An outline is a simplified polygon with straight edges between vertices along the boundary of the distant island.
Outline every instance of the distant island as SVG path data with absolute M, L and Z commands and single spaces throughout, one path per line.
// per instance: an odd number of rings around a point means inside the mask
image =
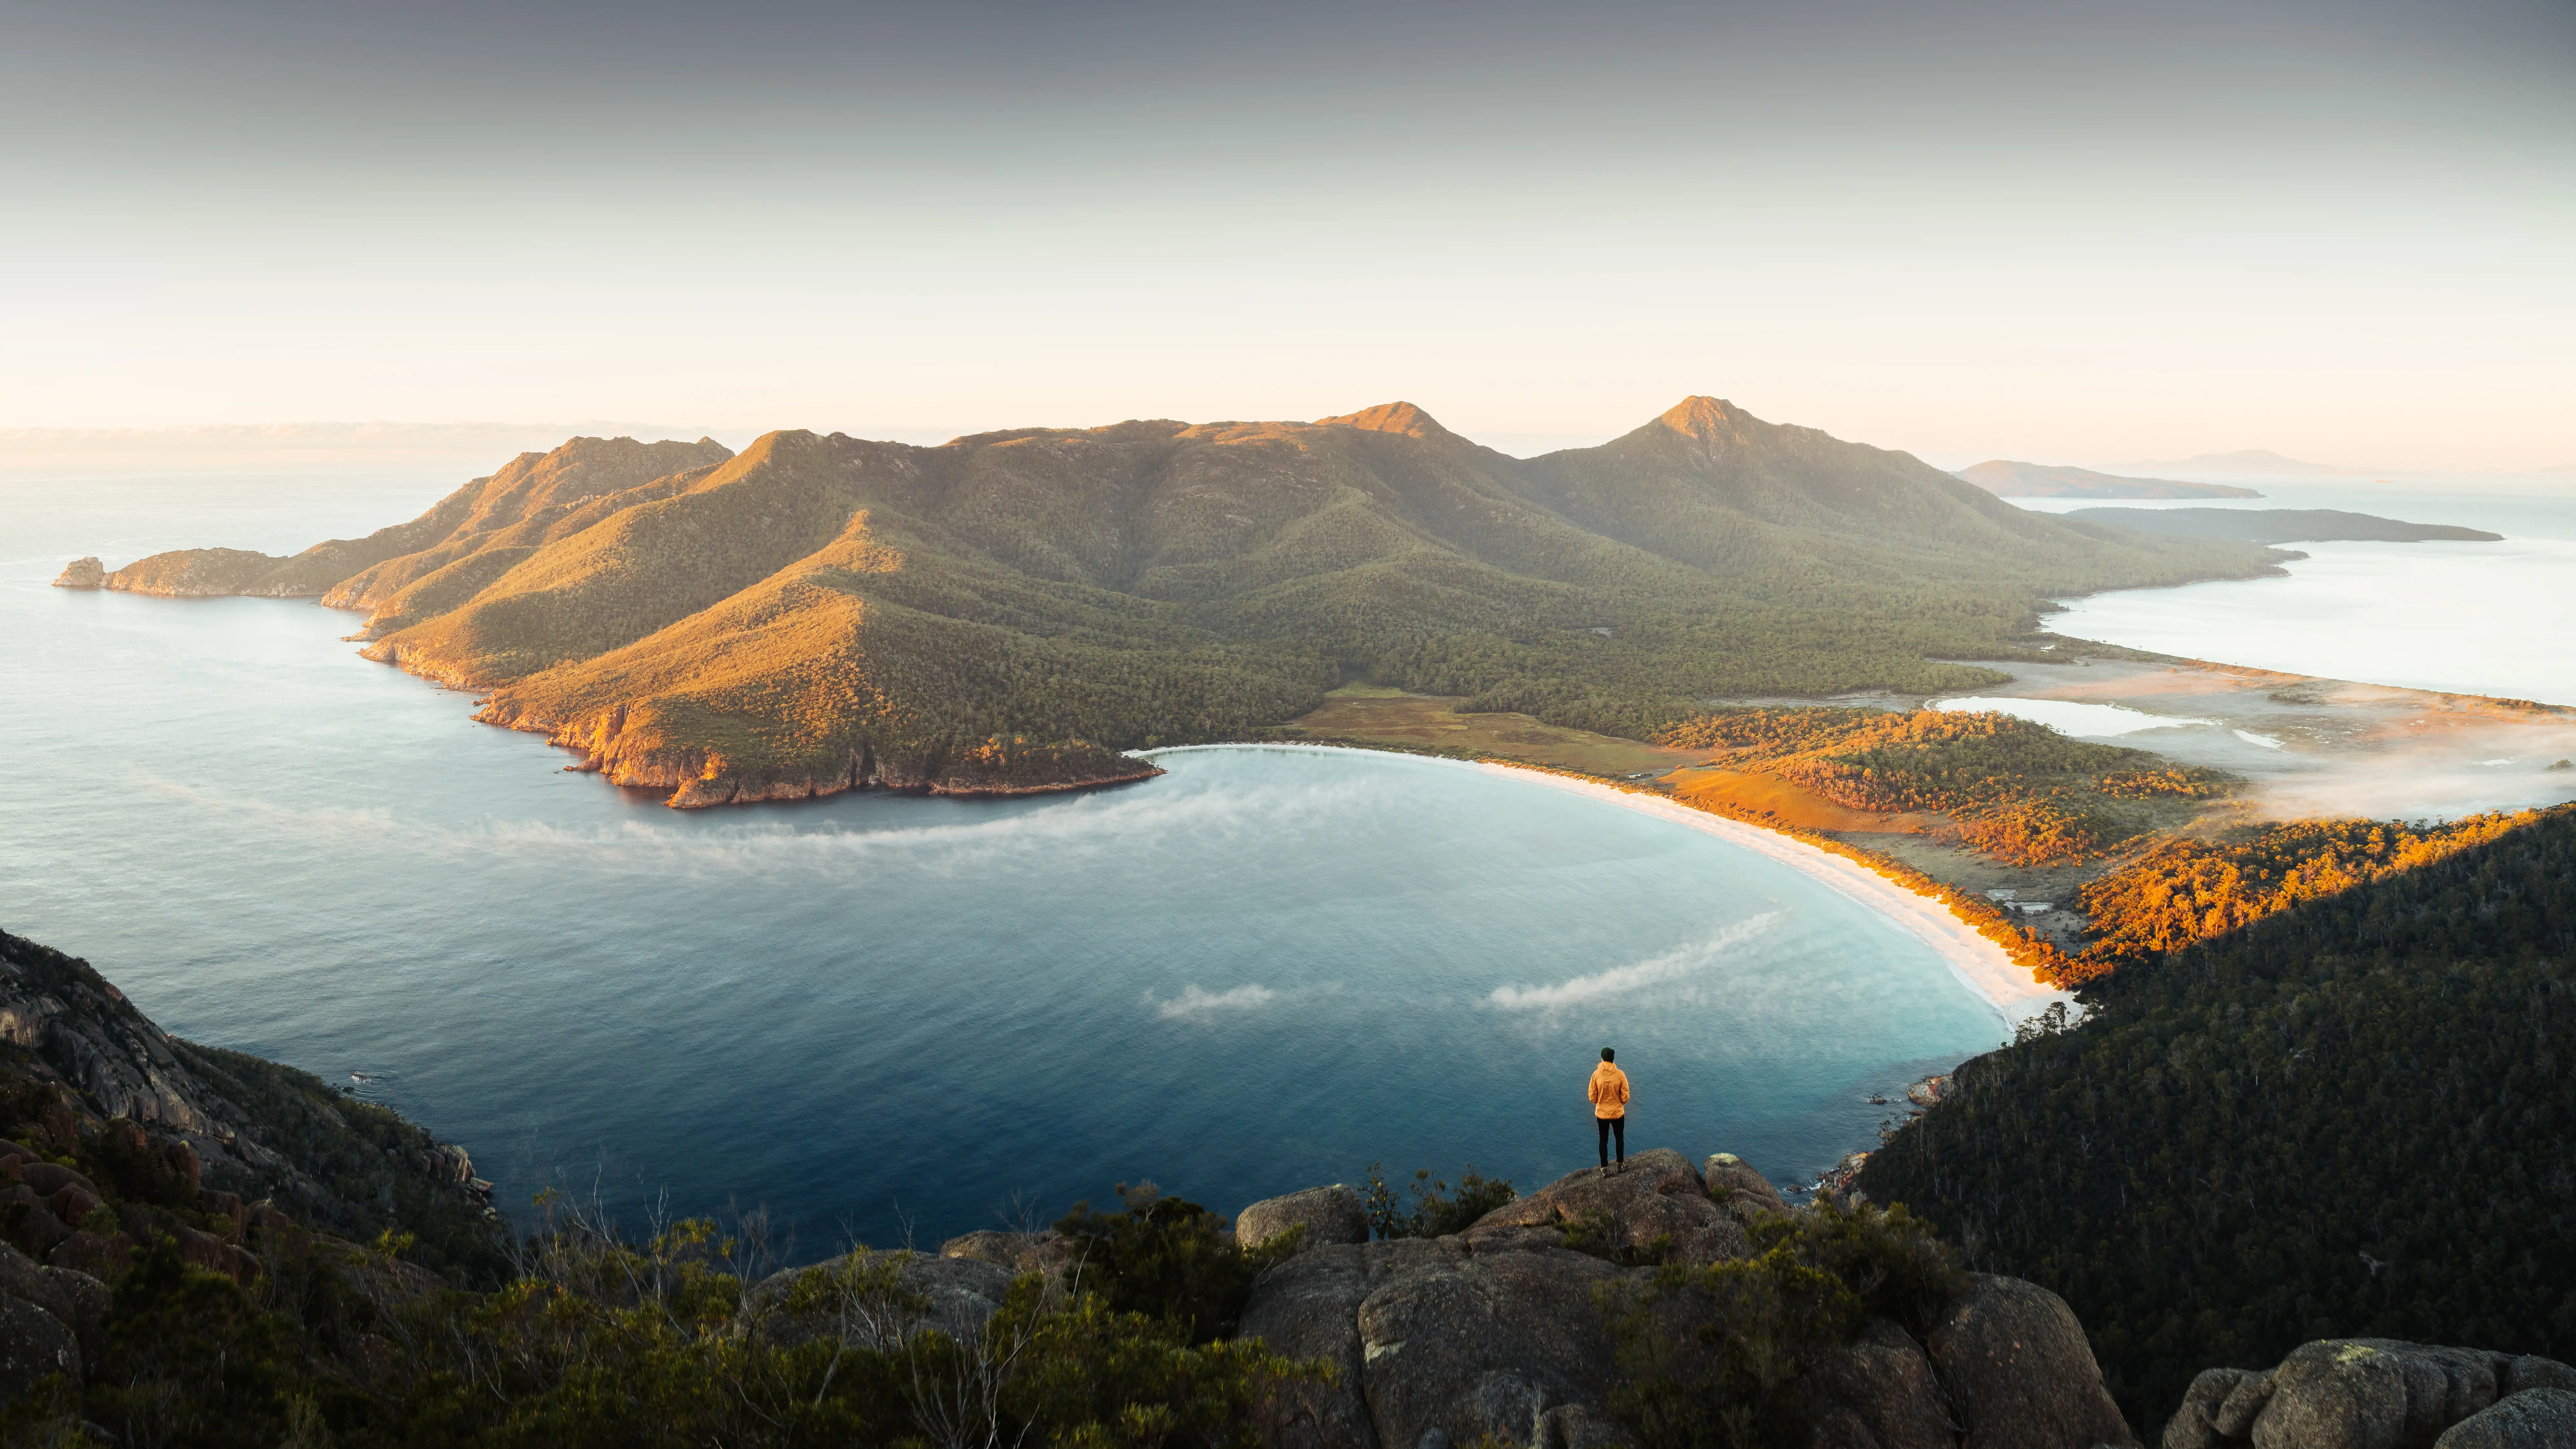
M 2172 536 L 2208 540 L 2231 540 L 2268 545 L 2298 542 L 2368 541 L 2379 542 L 2500 541 L 2504 535 L 2457 526 L 2413 523 L 2346 511 L 2322 509 L 2261 509 L 2180 508 L 2176 509 L 2084 508 L 2062 515 L 2071 519 Z
M 579 438 L 469 483 L 413 521 L 283 558 L 224 548 L 166 552 L 114 570 L 84 559 L 60 583 L 160 595 L 289 595 L 366 613 L 367 656 L 481 695 L 479 720 L 548 735 L 616 784 L 664 790 L 675 807 L 804 797 L 867 786 L 984 795 L 1113 783 L 1156 773 L 1127 750 L 1247 737 L 1310 712 L 1331 688 L 1360 680 L 1637 740 L 1723 695 L 1817 696 L 1860 687 L 1962 691 L 2004 676 L 1961 660 L 2038 658 L 2037 613 L 2050 597 L 2270 572 L 2283 556 L 2250 544 L 2111 532 L 2017 509 L 1913 457 L 1760 420 L 1717 398 L 1694 397 L 1611 443 L 1521 460 L 1475 444 L 1400 401 L 1309 423 L 1132 421 L 1091 429 L 1019 428 L 923 447 L 790 430 L 764 435 L 737 456 L 718 443 Z
M 1959 471 L 1958 476 L 2000 497 L 2079 497 L 2157 499 L 2206 497 L 2253 498 L 2264 496 L 2253 489 L 2166 479 L 2117 476 L 2081 468 L 1992 459 Z

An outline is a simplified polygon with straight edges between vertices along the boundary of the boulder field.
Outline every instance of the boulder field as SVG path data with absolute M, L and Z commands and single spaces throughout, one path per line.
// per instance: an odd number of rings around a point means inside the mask
M 2264 1449 L 2565 1449 L 2576 1444 L 2576 1368 L 2550 1359 L 2379 1339 L 2327 1339 L 2301 1345 L 2270 1371 L 2213 1368 L 2198 1375 L 2162 1436 L 2163 1449 L 2221 1449 L 2248 1444 Z
M 1654 1276 L 1640 1258 L 1698 1264 L 1750 1256 L 1747 1222 L 1789 1209 L 1766 1179 L 1730 1154 L 1695 1162 L 1668 1148 L 1639 1153 L 1615 1176 L 1585 1169 L 1504 1206 L 1451 1236 L 1372 1241 L 1360 1199 L 1346 1186 L 1319 1187 L 1254 1204 L 1237 1216 L 1238 1241 L 1252 1247 L 1301 1229 L 1295 1252 L 1256 1281 L 1237 1331 L 1291 1357 L 1335 1364 L 1333 1382 L 1291 1384 L 1263 1411 L 1263 1438 L 1276 1449 L 1459 1449 L 1489 1441 L 1547 1449 L 1594 1449 L 1635 1443 L 1607 1408 L 1620 1373 L 1603 1301 Z M 1805 1395 L 1821 1449 L 2087 1449 L 2135 1443 L 2104 1387 L 2079 1323 L 2056 1296 L 2018 1279 L 1973 1275 L 1922 1339 L 1883 1318 L 1810 1378 Z M 955 1277 L 953 1302 L 997 1300 L 993 1270 L 1046 1271 L 1066 1264 L 1065 1245 L 1052 1235 L 980 1232 L 947 1243 L 939 1265 L 915 1265 L 923 1290 Z

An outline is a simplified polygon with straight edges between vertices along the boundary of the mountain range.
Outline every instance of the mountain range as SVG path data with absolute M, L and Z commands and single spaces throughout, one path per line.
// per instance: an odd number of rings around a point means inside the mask
M 2254 490 L 2224 485 L 2121 476 L 2068 466 L 2043 465 L 2005 460 L 1992 460 L 1959 470 L 1958 476 L 2000 497 L 2078 497 L 2152 499 L 2199 497 L 2253 498 L 2263 496 Z
M 147 593 L 307 596 L 364 613 L 367 655 L 484 696 L 478 719 L 548 735 L 620 784 L 666 789 L 680 806 L 822 794 L 865 785 L 998 794 L 1134 778 L 1153 770 L 1123 750 L 1243 735 L 1304 713 L 1335 685 L 1359 679 L 1635 736 L 1717 697 L 1968 688 L 1998 676 L 1961 660 L 2020 658 L 2048 597 L 2265 572 L 2275 555 L 2239 541 L 2158 538 L 2025 512 L 1912 457 L 1754 418 L 1723 400 L 1696 396 L 1610 443 L 1519 460 L 1462 438 L 1400 401 L 1310 423 L 1131 421 L 1090 429 L 1026 428 L 964 436 L 935 448 L 780 430 L 734 454 L 718 443 L 578 438 L 468 483 L 415 520 L 283 558 L 232 550 L 182 550 L 63 580 Z

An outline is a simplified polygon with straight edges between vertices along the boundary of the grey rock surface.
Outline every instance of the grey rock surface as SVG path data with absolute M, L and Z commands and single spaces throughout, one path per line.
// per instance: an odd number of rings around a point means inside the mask
M 1786 1212 L 1789 1208 L 1774 1184 L 1733 1153 L 1719 1153 L 1708 1157 L 1701 1171 L 1710 1197 L 1734 1209 L 1740 1217 L 1754 1211 Z
M 0 1403 L 14 1402 L 48 1375 L 61 1374 L 77 1385 L 83 1378 L 83 1361 L 76 1335 L 70 1326 L 35 1304 L 13 1296 L 0 1296 Z
M 2533 1387 L 2514 1393 L 2452 1426 L 2435 1441 L 2432 1449 L 2565 1449 L 2576 1444 L 2576 1391 L 2551 1387 Z
M 1357 1194 L 1345 1185 L 1335 1184 L 1267 1199 L 1243 1208 L 1233 1225 L 1238 1245 L 1248 1249 L 1264 1246 L 1295 1228 L 1304 1228 L 1300 1251 L 1325 1246 L 1364 1243 L 1369 1239 L 1369 1220 Z
M 1705 1263 L 1749 1256 L 1750 1245 L 1736 1216 L 1711 1198 L 1698 1167 L 1672 1149 L 1653 1149 L 1628 1158 L 1623 1170 L 1606 1176 L 1593 1169 L 1580 1170 L 1489 1214 L 1464 1231 L 1473 1240 L 1536 1242 L 1503 1237 L 1506 1230 L 1547 1229 L 1562 1233 L 1579 1228 L 1595 1243 L 1644 1251 L 1668 1236 L 1672 1261 Z
M 2381 1339 L 2331 1339 L 2302 1344 L 2270 1372 L 2212 1368 L 2198 1376 L 2163 1433 L 2164 1449 L 2227 1449 L 2250 1444 L 2265 1449 L 2429 1449 L 2455 1427 L 2478 1418 L 2498 1403 L 2530 1391 L 2576 1394 L 2576 1369 L 2550 1359 Z
M 1861 1338 L 1812 1371 L 1804 1388 L 1806 1409 L 1824 1442 L 1850 1445 L 1857 1449 L 1956 1449 L 1960 1434 L 1926 1351 L 1896 1324 L 1879 1318 L 1866 1325 Z
M 786 1348 L 833 1336 L 856 1347 L 888 1350 L 923 1332 L 935 1330 L 957 1341 L 971 1340 L 1003 1302 L 1018 1275 L 1000 1264 L 969 1258 L 936 1257 L 909 1253 L 861 1253 L 807 1267 L 780 1271 L 754 1285 L 746 1296 L 770 1340 Z
M 2065 1449 L 2069 1446 L 2127 1445 L 2135 1440 L 2105 1388 L 2082 1327 L 2066 1304 L 2053 1293 L 2021 1280 L 1974 1273 L 1969 1288 L 1955 1300 L 1925 1345 L 1940 1381 L 1963 1421 L 1962 1449 Z
M 73 560 L 52 583 L 54 587 L 78 589 L 98 589 L 103 586 L 106 576 L 102 560 L 94 556 Z

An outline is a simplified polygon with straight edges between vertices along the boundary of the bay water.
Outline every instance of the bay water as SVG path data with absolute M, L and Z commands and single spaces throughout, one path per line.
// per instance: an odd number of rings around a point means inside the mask
M 1669 821 L 1464 765 L 1403 757 L 1281 748 L 1171 752 L 1163 778 L 1100 792 L 1005 802 L 861 795 L 687 814 L 576 773 L 542 740 L 471 723 L 467 699 L 355 656 L 356 616 L 280 599 L 164 600 L 47 587 L 67 559 L 210 543 L 280 552 L 417 513 L 445 483 L 392 479 L 11 481 L 0 498 L 0 927 L 83 956 L 180 1036 L 278 1058 L 390 1103 L 467 1148 L 513 1211 L 549 1184 L 597 1194 L 622 1218 L 767 1205 L 804 1257 L 1053 1216 L 1144 1177 L 1228 1213 L 1259 1196 L 1388 1169 L 1476 1167 L 1532 1187 L 1591 1160 L 1585 1080 L 1601 1045 L 1616 1045 L 1636 1084 L 1632 1145 L 1737 1152 L 1779 1181 L 1813 1176 L 1898 1110 L 1867 1101 L 1996 1043 L 2004 1022 L 1919 939 L 1796 870 Z

